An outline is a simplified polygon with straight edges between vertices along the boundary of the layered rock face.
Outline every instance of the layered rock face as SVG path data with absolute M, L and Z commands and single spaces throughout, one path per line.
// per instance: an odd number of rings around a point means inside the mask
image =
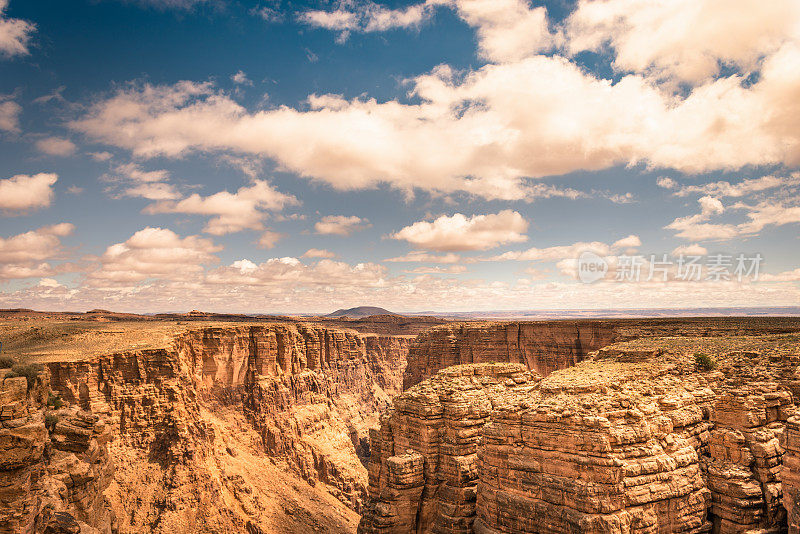
M 373 434 L 373 449 L 381 454 L 370 461 L 370 501 L 358 530 L 365 533 L 435 533 L 476 532 L 482 534 L 593 532 L 622 533 L 681 532 L 779 532 L 788 523 L 794 533 L 800 525 L 800 419 L 794 418 L 799 390 L 800 340 L 797 335 L 703 340 L 673 338 L 612 345 L 575 367 L 552 373 L 544 380 L 504 380 L 503 402 L 481 403 L 499 383 L 469 380 L 471 401 L 460 400 L 461 413 L 480 413 L 479 417 L 461 416 L 472 431 L 467 449 L 460 449 L 445 437 L 452 424 L 444 416 L 448 397 L 465 389 L 461 375 L 478 372 L 465 365 L 452 377 L 449 368 L 398 396 L 393 411 Z M 695 364 L 694 352 L 709 351 L 718 364 L 715 371 L 704 371 Z
M 97 416 L 74 407 L 48 411 L 42 404 L 42 393 L 46 388 L 46 381 L 30 393 L 26 377 L 3 378 L 0 388 L 0 451 L 0 532 L 7 533 L 62 532 L 109 533 L 116 530 L 116 521 L 110 506 L 103 493 L 112 481 L 113 466 L 108 453 L 107 444 L 110 438 L 110 428 Z
M 268 325 L 213 327 L 190 330 L 178 336 L 171 347 L 104 356 L 89 362 L 48 363 L 53 390 L 69 403 L 108 418 L 113 438 L 110 449 L 118 474 L 109 497 L 118 514 L 121 532 L 138 532 L 147 526 L 155 531 L 241 531 L 250 521 L 256 529 L 260 506 L 242 489 L 239 475 L 231 479 L 220 464 L 220 455 L 236 457 L 239 453 L 223 426 L 236 428 L 237 439 L 251 440 L 247 432 L 260 436 L 257 448 L 312 484 L 319 484 L 355 511 L 359 509 L 367 487 L 366 471 L 357 454 L 368 456 L 367 427 L 377 422 L 377 413 L 399 389 L 409 341 L 406 337 L 365 335 L 306 324 L 272 324 Z M 236 505 L 226 505 L 213 495 L 231 495 Z
M 362 533 L 411 532 L 470 532 L 475 516 L 475 503 L 478 479 L 478 453 L 482 427 L 488 422 L 490 414 L 502 406 L 515 404 L 542 377 L 527 370 L 523 364 L 468 364 L 451 367 L 405 392 L 394 401 L 394 409 L 383 417 L 380 428 L 371 433 L 372 454 L 369 465 L 369 488 L 372 502 L 364 514 L 358 530 Z
M 583 359 L 587 353 L 612 343 L 618 336 L 612 323 L 600 321 L 542 321 L 521 323 L 463 323 L 437 327 L 420 334 L 410 348 L 403 386 L 407 389 L 440 370 L 453 365 L 489 362 L 504 362 L 521 363 L 540 374 L 546 375 L 556 370 L 571 367 Z

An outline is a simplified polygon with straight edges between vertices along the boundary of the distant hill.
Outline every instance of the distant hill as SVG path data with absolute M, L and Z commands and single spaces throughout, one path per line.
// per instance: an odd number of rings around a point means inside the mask
M 326 317 L 341 317 L 360 318 L 375 315 L 399 315 L 379 307 L 364 306 L 354 307 L 355 308 L 337 310 L 325 316 Z

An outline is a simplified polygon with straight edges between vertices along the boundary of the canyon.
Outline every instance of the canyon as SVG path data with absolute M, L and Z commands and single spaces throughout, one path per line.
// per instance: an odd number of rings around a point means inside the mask
M 103 318 L 14 318 L 0 324 L 0 333 L 20 361 L 39 365 L 34 376 L 7 376 L 0 387 L 0 500 L 0 532 L 382 532 L 480 532 L 738 532 L 798 528 L 800 518 L 800 419 L 794 419 L 800 376 L 799 320 L 775 318 L 659 319 L 444 323 L 393 316 L 358 320 L 356 328 L 314 320 L 184 317 L 157 320 L 99 315 Z M 718 366 L 712 370 L 697 369 L 694 353 L 709 353 Z

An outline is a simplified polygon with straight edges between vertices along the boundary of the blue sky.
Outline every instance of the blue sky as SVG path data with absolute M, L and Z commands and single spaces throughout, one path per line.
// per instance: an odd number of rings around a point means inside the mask
M 193 309 L 248 312 L 320 312 L 367 303 L 399 311 L 787 305 L 800 304 L 798 237 L 800 218 L 800 8 L 794 0 L 759 1 L 679 0 L 675 2 L 474 0 L 288 2 L 213 0 L 73 1 L 0 1 L 0 307 L 85 310 L 98 307 L 143 312 Z M 717 253 L 730 258 L 729 280 L 686 280 L 677 267 L 682 254 L 707 265 Z M 583 252 L 595 254 L 606 267 L 605 278 L 587 284 L 580 276 Z M 651 275 L 652 254 L 671 263 L 667 279 Z M 738 256 L 750 266 L 759 254 L 758 275 L 737 276 Z M 642 277 L 632 281 L 625 271 L 630 261 L 641 266 Z

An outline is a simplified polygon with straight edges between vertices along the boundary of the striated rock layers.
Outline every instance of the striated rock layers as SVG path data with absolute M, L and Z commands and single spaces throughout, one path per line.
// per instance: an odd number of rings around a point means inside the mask
M 612 343 L 617 337 L 615 328 L 612 323 L 603 321 L 539 321 L 531 322 L 458 323 L 434 328 L 419 335 L 411 346 L 408 357 L 408 365 L 404 374 L 403 387 L 407 389 L 440 370 L 453 365 L 488 362 L 509 362 L 522 363 L 539 374 L 546 375 L 556 370 L 572 366 L 583 359 L 587 353 Z
M 113 439 L 109 448 L 118 472 L 108 493 L 123 532 L 212 531 L 257 531 L 259 511 L 265 505 L 243 487 L 243 476 L 253 476 L 246 468 L 227 475 L 220 457 L 236 459 L 242 449 L 233 443 L 247 442 L 247 450 L 253 450 L 251 434 L 260 436 L 258 449 L 277 460 L 312 484 L 319 484 L 351 508 L 359 511 L 367 486 L 366 472 L 358 456 L 368 457 L 367 427 L 377 422 L 377 413 L 398 393 L 408 345 L 407 337 L 366 335 L 301 323 L 210 327 L 190 330 L 178 336 L 169 348 L 105 355 L 92 361 L 48 363 L 52 389 L 72 405 L 107 418 Z
M 0 532 L 7 533 L 59 532 L 108 533 L 116 530 L 116 522 L 113 511 L 103 493 L 112 481 L 113 465 L 109 457 L 107 444 L 111 435 L 109 427 L 98 416 L 76 408 L 62 408 L 58 410 L 47 410 L 41 403 L 47 380 L 30 393 L 26 377 L 4 378 L 0 386 L 0 506 Z
M 403 393 L 372 436 L 374 455 L 370 462 L 370 498 L 358 530 L 363 533 L 475 533 L 485 534 L 595 532 L 619 533 L 692 532 L 779 532 L 788 523 L 792 532 L 798 532 L 800 488 L 800 419 L 793 419 L 798 397 L 798 336 L 775 336 L 773 342 L 754 341 L 759 350 L 729 350 L 735 345 L 725 340 L 713 357 L 720 365 L 711 373 L 698 370 L 692 353 L 706 342 L 691 342 L 682 347 L 673 339 L 613 345 L 575 367 L 550 374 L 543 381 L 523 374 L 524 367 L 468 365 L 447 369 Z

